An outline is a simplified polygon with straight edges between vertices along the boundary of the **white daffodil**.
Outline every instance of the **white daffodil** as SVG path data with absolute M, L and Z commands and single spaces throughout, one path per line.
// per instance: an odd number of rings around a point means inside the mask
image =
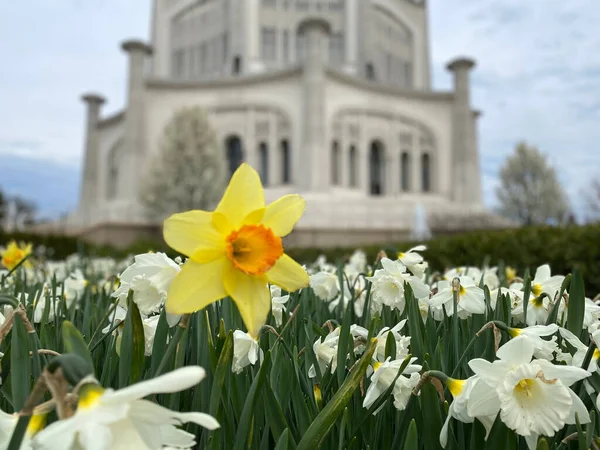
M 530 449 L 535 449 L 539 435 L 552 436 L 566 424 L 574 424 L 577 413 L 581 424 L 590 422 L 589 415 L 585 406 L 579 397 L 569 388 L 572 384 L 589 376 L 589 372 L 576 367 L 555 365 L 544 359 L 532 360 L 535 348 L 531 340 L 524 337 L 516 337 L 498 349 L 497 355 L 499 359 L 491 363 L 483 359 L 474 359 L 469 362 L 469 366 L 480 379 L 473 387 L 469 397 L 468 412 L 470 417 L 489 416 L 500 412 L 500 417 L 506 426 L 525 438 Z
M 13 433 L 19 419 L 18 414 L 9 414 L 1 410 L 0 411 L 0 448 L 7 449 Z M 46 415 L 38 415 L 34 414 L 31 418 L 27 427 L 25 434 L 21 443 L 20 450 L 31 450 L 31 440 L 35 434 L 39 432 L 44 426 L 46 422 Z
M 263 358 L 263 353 L 258 344 L 258 340 L 252 337 L 251 335 L 240 330 L 235 330 L 233 334 L 233 351 L 232 372 L 238 374 L 242 372 L 244 368 L 250 365 L 254 365 L 260 358 L 261 362 Z
M 205 377 L 205 370 L 198 366 L 188 366 L 149 380 L 138 383 L 120 390 L 105 389 L 94 383 L 85 384 L 80 390 L 77 411 L 72 417 L 55 422 L 37 434 L 33 440 L 33 447 L 46 450 L 62 450 L 91 449 L 100 450 L 159 449 L 163 446 L 190 447 L 195 444 L 195 436 L 178 428 L 181 424 L 192 422 L 210 430 L 218 428 L 219 424 L 211 415 L 198 412 L 175 412 L 143 398 L 153 394 L 178 392 L 196 385 Z
M 141 314 L 148 316 L 159 311 L 166 298 L 170 286 L 177 273 L 181 270 L 179 265 L 169 258 L 163 253 L 148 253 L 135 256 L 135 262 L 124 271 L 120 276 L 120 280 L 121 284 L 118 290 L 113 293 L 113 297 L 118 298 L 121 305 L 126 306 L 127 296 L 130 289 L 134 291 L 133 300 L 137 305 Z
M 472 314 L 483 314 L 485 311 L 484 291 L 476 285 L 472 278 L 465 276 L 460 276 L 460 289 L 458 293 L 457 312 L 460 318 L 465 318 Z M 430 308 L 441 310 L 443 306 L 447 315 L 452 316 L 454 312 L 453 292 L 451 282 L 446 280 L 442 280 L 438 282 L 438 291 L 429 301 Z
M 110 330 L 112 328 L 117 324 L 122 323 L 125 319 L 127 315 L 127 310 L 122 307 L 117 305 L 115 310 L 108 316 L 111 321 L 107 326 L 102 329 L 102 334 L 107 334 Z M 113 333 L 114 335 L 117 330 L 114 330 Z
M 590 299 L 586 297 L 585 302 L 583 325 L 583 329 L 592 328 L 600 324 L 600 306 Z M 564 301 L 560 303 L 563 305 Z
M 469 277 L 473 280 L 476 285 L 479 285 L 482 276 L 482 272 L 479 268 L 475 267 L 470 267 L 462 266 L 460 267 L 453 268 L 445 272 L 444 277 L 443 275 L 444 280 L 451 281 L 455 278 Z
M 69 275 L 64 281 L 64 288 L 63 295 L 68 309 L 75 301 L 80 300 L 83 294 L 88 283 L 80 269 L 77 269 Z
M 565 277 L 563 276 L 551 276 L 551 271 L 550 266 L 547 264 L 537 268 L 534 278 L 531 283 L 531 295 L 538 298 L 542 293 L 546 293 L 550 298 L 553 302 L 560 288 Z
M 560 359 L 575 367 L 580 367 L 582 366 L 589 347 L 582 343 L 578 337 L 570 331 L 561 327 L 559 330 L 561 337 L 571 345 L 575 349 L 575 353 L 572 356 L 568 353 L 562 353 Z M 589 364 L 586 369 L 591 372 L 594 372 L 598 370 L 600 357 L 600 351 L 597 347 L 593 353 Z M 591 336 L 596 345 L 600 344 L 600 330 L 596 330 Z
M 278 327 L 282 325 L 283 312 L 287 311 L 285 305 L 289 300 L 289 295 L 282 296 L 280 287 L 274 285 L 270 285 L 271 299 L 272 309 L 272 313 L 275 319 L 276 324 Z
M 383 363 L 377 362 L 373 364 L 374 371 L 370 378 L 371 382 L 367 391 L 363 403 L 363 408 L 368 409 L 392 384 L 405 360 L 395 360 L 391 361 L 389 357 Z M 420 377 L 419 373 L 422 369 L 422 365 L 414 364 L 417 358 L 411 358 L 409 363 L 402 373 L 397 379 L 393 389 L 394 405 L 398 410 L 404 410 L 410 397 L 413 388 L 418 384 Z M 373 413 L 377 414 L 378 410 Z
M 427 262 L 424 262 L 424 259 L 418 252 L 426 251 L 427 247 L 424 245 L 419 245 L 412 248 L 405 252 L 400 252 L 398 255 L 398 260 L 414 275 L 421 279 L 428 266 Z
M 398 310 L 401 315 L 405 307 L 405 295 L 404 286 L 407 282 L 412 288 L 415 298 L 428 298 L 430 293 L 430 288 L 417 277 L 406 272 L 406 267 L 399 261 L 394 262 L 387 258 L 383 258 L 381 261 L 383 268 L 376 270 L 374 275 L 366 279 L 372 282 L 372 298 L 374 301 Z
M 335 372 L 337 365 L 337 349 L 339 341 L 340 326 L 324 338 L 320 338 L 314 343 L 313 348 L 321 373 L 325 372 L 327 366 L 331 366 L 331 373 Z M 313 379 L 316 375 L 316 369 L 312 364 L 308 372 L 308 376 Z
M 317 297 L 326 302 L 330 302 L 338 295 L 339 289 L 338 277 L 336 273 L 324 272 L 322 271 L 310 276 L 310 286 Z
M 34 316 L 33 314 L 34 323 L 41 323 L 43 317 L 47 306 L 48 308 L 48 321 L 53 321 L 55 317 L 56 312 L 58 308 L 60 300 L 58 297 L 52 298 L 48 289 L 44 289 L 45 293 L 36 297 L 33 302 L 34 306 Z M 22 298 L 19 294 L 19 300 L 25 305 L 28 300 L 28 294 L 24 293 Z
M 494 267 L 492 268 L 488 268 L 484 269 L 483 274 L 483 281 L 484 285 L 488 287 L 491 291 L 500 288 L 500 281 L 497 273 L 498 267 Z
M 447 417 L 440 433 L 440 443 L 443 448 L 447 446 L 448 431 L 450 419 L 453 418 L 464 423 L 472 423 L 475 418 L 469 415 L 467 409 L 469 398 L 473 387 L 480 378 L 476 376 L 472 376 L 466 380 L 447 379 L 446 384 L 453 397 L 453 400 L 449 407 Z M 486 440 L 494 422 L 497 414 L 495 415 L 476 417 L 484 426 L 486 430 Z
M 365 252 L 361 250 L 355 250 L 349 259 L 348 263 L 347 263 L 345 271 L 349 271 L 353 272 L 364 273 L 367 269 L 367 256 Z
M 366 298 L 367 289 L 366 288 L 366 281 L 363 277 L 359 277 L 354 284 L 354 311 L 357 317 L 361 318 L 363 315 Z M 377 312 L 377 306 L 371 301 L 369 305 L 371 313 L 374 314 Z M 349 297 L 352 295 L 350 291 L 344 289 L 344 295 Z
M 393 333 L 392 334 L 396 343 L 396 354 L 394 359 L 399 360 L 397 359 L 403 360 L 409 353 L 409 348 L 411 337 L 401 335 L 399 331 L 403 328 L 406 322 L 406 319 L 401 321 L 391 329 L 389 327 L 385 327 L 377 334 L 377 345 L 374 356 L 380 362 L 385 360 L 385 350 L 389 333 Z
M 142 319 L 145 341 L 145 356 L 151 356 L 153 347 L 154 339 L 156 332 L 156 330 L 160 316 L 156 315 L 151 317 Z
M 520 329 L 514 328 L 509 329 L 509 332 L 513 338 L 519 336 L 521 336 L 528 340 L 533 344 L 534 348 L 533 356 L 539 359 L 543 359 L 551 361 L 554 359 L 554 354 L 559 351 L 557 341 L 557 337 L 552 335 L 558 332 L 559 328 L 557 324 L 552 324 L 548 325 L 540 325 L 532 326 Z M 542 339 L 542 337 L 548 337 L 549 335 L 553 337 L 549 340 Z

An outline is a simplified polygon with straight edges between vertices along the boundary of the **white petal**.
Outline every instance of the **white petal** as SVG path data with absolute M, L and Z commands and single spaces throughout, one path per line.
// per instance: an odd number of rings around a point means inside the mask
M 36 435 L 33 440 L 36 446 L 46 450 L 62 450 L 71 448 L 75 439 L 76 434 L 79 430 L 76 425 L 78 421 L 73 415 L 73 417 L 55 422 L 51 424 Z
M 535 349 L 533 343 L 527 338 L 518 336 L 518 337 L 512 339 L 499 348 L 496 354 L 502 360 L 515 364 L 529 363 L 531 360 Z
M 79 431 L 79 441 L 86 450 L 110 450 L 112 446 L 113 436 L 109 427 L 100 424 L 89 422 Z M 68 448 L 67 446 L 62 448 Z
M 534 279 L 531 284 L 538 283 L 542 284 L 541 283 L 550 278 L 551 274 L 551 270 L 549 265 L 545 264 L 537 268 Z
M 500 409 L 500 401 L 495 389 L 490 387 L 487 383 L 480 379 L 474 385 L 469 395 L 468 402 L 467 411 L 470 417 L 488 416 L 497 414 Z
M 570 386 L 576 382 L 588 377 L 592 374 L 582 368 L 563 365 L 556 365 L 544 360 L 536 360 L 536 363 L 542 366 L 545 379 L 553 379 L 558 378 L 566 386 Z
M 503 378 L 505 374 L 510 368 L 506 362 L 498 361 L 491 363 L 489 361 L 479 358 L 470 360 L 468 364 L 472 371 L 491 387 L 495 387 Z
M 585 424 L 591 421 L 588 411 L 581 399 L 575 393 L 572 389 L 569 389 L 569 392 L 573 401 L 572 407 L 569 415 L 566 420 L 565 419 L 566 424 L 576 424 L 575 415 L 576 413 L 578 416 L 578 418 L 581 424 Z
M 132 400 L 143 398 L 154 393 L 171 393 L 178 392 L 196 385 L 205 377 L 205 370 L 199 366 L 186 366 L 178 369 L 150 380 L 140 382 L 120 390 L 105 394 L 106 401 L 115 402 L 128 402 Z

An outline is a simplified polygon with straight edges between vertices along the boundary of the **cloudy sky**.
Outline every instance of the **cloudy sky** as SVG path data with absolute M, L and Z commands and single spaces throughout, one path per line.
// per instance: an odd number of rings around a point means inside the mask
M 587 183 L 600 173 L 600 5 L 596 0 L 429 0 L 432 62 L 434 88 L 449 89 L 452 82 L 444 68 L 447 61 L 457 55 L 470 55 L 479 63 L 473 74 L 473 104 L 484 113 L 480 121 L 480 152 L 486 203 L 493 208 L 499 167 L 518 141 L 524 140 L 539 147 L 556 168 L 579 214 L 585 213 L 581 196 Z M 127 37 L 149 37 L 150 0 L 21 0 L 0 3 L 0 54 L 3 58 L 0 71 L 0 186 L 11 194 L 20 194 L 35 200 L 45 216 L 56 216 L 73 208 L 77 202 L 82 157 L 84 109 L 78 97 L 88 90 L 101 92 L 108 100 L 103 112 L 108 114 L 123 107 L 125 92 L 126 61 L 118 46 Z

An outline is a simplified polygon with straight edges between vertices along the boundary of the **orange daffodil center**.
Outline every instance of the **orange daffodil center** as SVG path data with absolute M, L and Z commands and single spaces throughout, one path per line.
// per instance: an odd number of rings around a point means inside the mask
M 245 225 L 237 231 L 234 231 L 227 237 L 226 242 L 227 256 L 233 263 L 236 268 L 249 275 L 262 275 L 272 268 L 277 260 L 283 253 L 283 249 L 281 238 L 276 236 L 271 229 L 267 228 L 263 225 Z
M 263 189 L 257 172 L 246 164 L 242 164 L 233 175 L 223 197 L 214 212 L 196 210 L 173 215 L 164 222 L 164 238 L 168 245 L 189 258 L 173 281 L 169 290 L 166 305 L 167 311 L 174 314 L 193 313 L 227 296 L 231 297 L 236 304 L 250 335 L 256 338 L 260 329 L 265 323 L 271 307 L 271 300 L 268 284 L 274 284 L 289 292 L 308 286 L 309 278 L 304 268 L 285 254 L 281 238 L 289 234 L 304 212 L 305 202 L 299 195 L 287 195 L 265 206 Z

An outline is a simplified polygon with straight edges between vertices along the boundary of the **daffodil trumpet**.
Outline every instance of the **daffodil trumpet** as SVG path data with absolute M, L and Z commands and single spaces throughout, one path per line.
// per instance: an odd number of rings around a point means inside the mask
M 173 314 L 192 313 L 228 296 L 234 301 L 249 333 L 255 337 L 265 323 L 271 307 L 271 298 L 268 284 L 274 284 L 289 292 L 293 292 L 310 284 L 308 274 L 300 265 L 284 253 L 282 238 L 290 233 L 304 212 L 305 200 L 298 195 L 287 195 L 265 206 L 264 193 L 258 173 L 247 164 L 242 164 L 233 175 L 221 201 L 213 212 L 197 210 L 176 214 L 167 219 L 164 224 L 164 238 L 168 245 L 188 258 L 170 286 L 166 303 L 166 311 Z

